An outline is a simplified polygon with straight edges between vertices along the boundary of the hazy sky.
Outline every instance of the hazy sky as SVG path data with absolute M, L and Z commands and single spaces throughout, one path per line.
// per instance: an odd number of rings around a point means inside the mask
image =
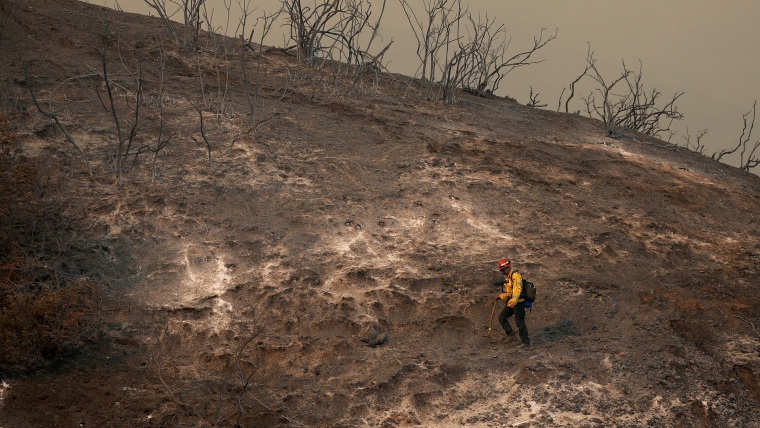
M 638 68 L 638 60 L 643 63 L 643 83 L 647 89 L 658 88 L 664 101 L 677 92 L 684 92 L 677 105 L 686 118 L 678 128 L 689 127 L 692 135 L 706 127 L 709 131 L 703 142 L 707 144 L 706 154 L 737 144 L 742 130 L 742 115 L 751 109 L 754 100 L 760 99 L 760 3 L 756 0 L 522 0 L 474 0 L 469 2 L 470 10 L 504 22 L 512 39 L 513 52 L 528 47 L 541 28 L 558 29 L 558 38 L 539 52 L 545 62 L 516 70 L 502 81 L 498 94 L 508 95 L 523 103 L 528 102 L 531 85 L 548 108 L 556 110 L 561 90 L 583 71 L 589 42 L 605 78 L 616 78 L 622 70 L 621 60 L 625 60 L 629 69 Z M 385 16 L 381 24 L 381 33 L 386 41 L 395 40 L 386 57 L 391 71 L 412 75 L 417 68 L 416 42 L 397 0 L 388 0 Z M 119 0 L 119 5 L 127 12 L 149 13 L 144 0 Z M 276 0 L 251 0 L 257 11 L 273 11 L 280 2 Z M 215 9 L 215 17 L 227 12 L 223 0 L 207 0 L 207 4 Z M 117 0 L 90 0 L 87 2 L 114 7 Z M 282 45 L 282 34 L 273 35 L 267 44 Z M 672 143 L 683 143 L 681 136 L 674 136 Z M 240 0 L 228 0 L 236 10 Z M 760 139 L 759 128 L 751 141 Z M 575 109 L 581 110 L 582 104 L 576 104 Z M 414 4 L 423 0 L 409 0 Z

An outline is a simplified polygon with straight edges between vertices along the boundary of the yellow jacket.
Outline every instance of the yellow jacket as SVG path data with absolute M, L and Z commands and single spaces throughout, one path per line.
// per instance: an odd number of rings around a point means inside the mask
M 498 297 L 502 300 L 507 300 L 507 304 L 516 304 L 525 300 L 519 297 L 522 291 L 523 283 L 521 274 L 514 270 L 510 270 L 510 272 L 505 275 L 505 280 L 503 288 L 505 292 Z

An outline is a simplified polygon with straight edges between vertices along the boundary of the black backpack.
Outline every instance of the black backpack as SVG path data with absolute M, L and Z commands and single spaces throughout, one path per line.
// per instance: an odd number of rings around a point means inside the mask
M 524 306 L 527 308 L 531 308 L 536 298 L 536 289 L 535 284 L 529 281 L 523 277 L 522 282 L 523 286 L 519 299 L 524 299 Z
M 535 284 L 523 278 L 523 285 L 520 297 L 525 300 L 525 307 L 531 308 L 536 298 L 536 289 Z

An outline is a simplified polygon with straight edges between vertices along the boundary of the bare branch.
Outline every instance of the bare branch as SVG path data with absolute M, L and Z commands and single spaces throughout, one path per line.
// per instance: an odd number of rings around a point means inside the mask
M 170 134 L 167 138 L 163 139 L 164 131 L 164 84 L 166 60 L 164 48 L 160 40 L 158 40 L 159 46 L 160 78 L 158 90 L 159 120 L 159 134 L 157 137 L 155 148 L 148 146 L 148 148 L 153 154 L 153 158 L 151 168 L 151 175 L 152 179 L 155 179 L 157 175 L 156 164 L 158 155 L 161 150 L 169 144 L 170 140 L 177 134 Z
M 174 15 L 168 13 L 166 7 L 166 0 L 144 0 L 147 5 L 158 13 L 159 17 L 163 20 L 167 27 L 170 33 L 175 40 L 177 46 L 181 46 L 181 44 L 178 36 L 174 30 L 173 25 L 170 18 Z
M 299 55 L 311 63 L 313 59 L 322 48 L 322 40 L 325 35 L 336 28 L 338 22 L 333 19 L 341 13 L 341 0 L 330 0 L 319 3 L 315 1 L 312 7 L 302 5 L 303 0 L 283 0 L 284 9 L 288 15 L 291 33 L 290 37 L 296 44 Z
M 499 45 L 496 51 L 501 59 L 501 62 L 492 62 L 492 69 L 483 80 L 479 87 L 490 87 L 493 93 L 497 90 L 500 82 L 507 74 L 516 68 L 539 63 L 544 61 L 531 59 L 535 53 L 557 38 L 557 30 L 552 34 L 545 36 L 546 29 L 542 28 L 540 34 L 534 37 L 534 43 L 532 47 L 503 61 L 504 55 L 510 43 Z
M 205 10 L 205 0 L 144 0 L 149 7 L 157 12 L 166 25 L 176 42 L 178 47 L 183 46 L 189 50 L 194 50 L 199 48 L 199 40 L 200 32 L 203 22 L 202 17 L 208 15 L 201 12 Z M 171 18 L 180 11 L 183 13 L 183 36 L 184 40 L 180 40 L 180 38 L 173 28 L 173 24 Z M 177 6 L 176 10 L 170 14 L 167 8 L 167 1 Z
M 170 335 L 168 322 L 164 324 L 163 329 L 156 331 L 156 345 L 152 351 L 151 358 L 155 366 L 157 376 L 160 382 L 169 395 L 171 400 L 187 414 L 192 413 L 190 405 L 179 400 L 176 396 L 171 388 L 166 381 L 163 374 L 164 360 L 169 352 L 167 341 Z
M 587 55 L 587 60 L 586 65 L 584 71 L 573 80 L 569 85 L 570 93 L 568 97 L 565 102 L 565 113 L 569 113 L 569 104 L 575 94 L 575 86 L 582 78 L 586 76 L 591 69 L 595 64 L 595 60 L 593 57 L 593 53 L 589 44 Z M 559 102 L 561 106 L 562 96 L 565 90 L 563 87 L 563 91 L 560 97 Z M 559 106 L 558 109 L 559 112 Z
M 660 133 L 669 133 L 672 138 L 671 126 L 673 121 L 683 119 L 684 115 L 677 110 L 676 102 L 684 93 L 677 93 L 667 102 L 663 106 L 658 106 L 658 99 L 662 94 L 654 88 L 651 92 L 646 92 L 642 82 L 643 77 L 641 61 L 638 73 L 634 71 L 629 70 L 624 61 L 622 62 L 623 70 L 615 80 L 608 82 L 597 68 L 593 52 L 588 48 L 586 70 L 571 84 L 571 88 L 586 75 L 596 82 L 596 87 L 593 92 L 583 99 L 586 105 L 586 110 L 589 116 L 599 118 L 605 125 L 607 133 L 612 136 L 619 136 L 621 128 L 633 130 L 657 137 Z M 618 92 L 619 88 L 624 81 L 628 89 Z M 569 110 L 569 97 L 565 109 Z M 599 101 L 594 94 L 600 95 Z
M 112 116 L 116 128 L 117 146 L 117 153 L 115 157 L 116 165 L 115 164 L 116 182 L 117 186 L 123 185 L 123 162 L 124 144 L 125 140 L 122 136 L 121 123 L 113 95 L 112 83 L 108 74 L 107 61 L 107 46 L 108 42 L 107 37 L 104 37 L 102 50 L 97 51 L 101 60 L 102 72 L 101 76 L 105 85 L 109 103 L 107 106 L 98 92 L 98 96 L 104 109 Z
M 741 139 L 742 150 L 740 154 L 740 168 L 748 171 L 753 160 L 754 153 L 760 145 L 760 142 L 756 142 L 753 147 L 750 151 L 749 155 L 745 158 L 745 154 L 747 154 L 747 145 L 749 142 L 754 127 L 756 116 L 756 111 L 757 101 L 754 101 L 752 109 L 752 120 L 749 128 L 747 132 L 745 137 L 743 132 Z M 746 124 L 746 117 L 745 119 L 745 126 Z
M 737 152 L 741 148 L 745 147 L 751 136 L 754 126 L 756 115 L 756 108 L 757 100 L 753 104 L 752 110 L 742 115 L 743 125 L 742 132 L 737 146 L 732 149 L 724 149 L 719 152 L 716 158 L 716 153 L 712 154 L 712 158 L 719 162 L 725 155 L 729 155 Z M 740 168 L 743 168 L 744 164 L 743 157 L 740 162 Z M 747 117 L 751 114 L 753 119 L 748 123 Z M 744 148 L 742 154 L 744 153 Z
M 697 134 L 695 143 L 692 145 L 690 132 L 687 126 L 684 137 L 682 137 L 685 141 L 685 147 L 688 149 L 700 154 L 704 154 L 703 153 L 705 146 L 702 142 L 702 138 L 708 133 L 707 129 L 700 130 Z
M 31 84 L 29 84 L 29 91 L 35 105 L 39 112 L 45 116 L 53 120 L 58 128 L 64 135 L 67 141 L 76 149 L 80 156 L 85 162 L 87 166 L 89 174 L 92 178 L 93 174 L 92 169 L 81 147 L 78 145 L 67 131 L 55 113 L 45 111 L 40 105 L 36 97 Z M 27 67 L 25 63 L 23 65 L 27 81 L 30 81 Z
M 532 58 L 536 53 L 556 38 L 557 32 L 548 35 L 545 28 L 534 38 L 532 47 L 517 53 L 509 54 L 511 39 L 506 36 L 506 28 L 503 24 L 497 25 L 496 20 L 488 17 L 476 19 L 459 0 L 436 0 L 423 3 L 427 19 L 422 21 L 407 0 L 399 0 L 418 43 L 417 54 L 421 61 L 421 77 L 431 89 L 437 86 L 442 92 L 441 97 L 444 102 L 455 102 L 455 91 L 461 89 L 480 96 L 489 96 L 495 92 L 506 75 L 516 68 L 541 62 Z M 440 79 L 436 76 L 440 72 Z
M 532 86 L 530 88 L 529 100 L 530 99 L 529 103 L 527 104 L 529 107 L 540 108 L 546 107 L 547 105 L 546 103 L 542 104 L 540 102 L 538 99 L 539 94 L 537 93 L 534 94 Z
M 185 97 L 186 99 L 197 112 L 198 112 L 200 120 L 200 128 L 201 136 L 204 142 L 207 149 L 208 155 L 208 161 L 213 171 L 214 167 L 212 159 L 212 148 L 205 131 L 204 120 L 202 110 L 192 102 L 189 98 Z M 194 141 L 199 144 L 199 142 L 193 137 Z

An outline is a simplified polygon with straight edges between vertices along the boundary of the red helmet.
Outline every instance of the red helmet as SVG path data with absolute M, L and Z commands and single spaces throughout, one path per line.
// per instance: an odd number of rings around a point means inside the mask
M 501 271 L 511 268 L 511 261 L 507 259 L 503 258 L 499 260 L 498 265 L 498 270 Z

